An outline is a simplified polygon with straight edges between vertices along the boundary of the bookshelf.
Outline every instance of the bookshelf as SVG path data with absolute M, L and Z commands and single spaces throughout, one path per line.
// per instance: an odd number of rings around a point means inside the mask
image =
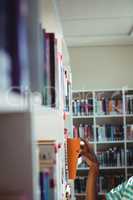
M 100 176 L 98 181 L 99 199 L 114 186 L 130 177 L 133 172 L 133 150 L 132 152 L 133 144 L 133 134 L 132 130 L 133 118 L 133 89 L 122 88 L 122 89 L 83 91 L 85 90 L 77 91 L 73 91 L 73 100 L 72 104 L 73 116 L 73 133 L 74 137 L 80 136 L 89 140 L 92 145 L 100 163 Z M 74 182 L 79 181 L 79 185 L 83 185 L 86 184 L 86 177 L 89 169 L 84 161 L 78 166 L 77 173 L 77 178 Z M 75 193 L 76 199 L 80 199 L 81 195 L 83 200 L 85 198 L 85 192 L 84 188 L 78 188 L 78 184 L 75 182 Z M 104 184 L 107 179 L 109 183 Z M 114 185 L 111 184 L 114 181 Z M 110 188 L 108 185 L 110 183 Z M 112 179 L 109 177 L 112 176 Z
M 1 5 L 1 9 L 2 17 L 0 17 L 1 24 L 0 41 L 0 70 L 1 74 L 0 83 L 0 152 L 1 159 L 0 174 L 0 195 L 1 199 L 24 199 L 40 200 L 41 191 L 40 193 L 39 176 L 40 170 L 49 169 L 53 168 L 52 172 L 55 180 L 57 182 L 55 195 L 55 199 L 65 199 L 66 187 L 67 181 L 65 178 L 66 169 L 65 167 L 64 128 L 69 129 L 68 133 L 71 133 L 71 126 L 72 122 L 70 117 L 71 89 L 71 70 L 69 66 L 69 61 L 68 54 L 66 60 L 67 48 L 61 30 L 61 25 L 55 9 L 55 3 L 53 0 L 13 1 L 5 0 Z M 55 156 L 55 162 L 50 159 L 41 162 L 39 155 L 40 146 L 46 145 L 49 141 L 56 146 L 57 152 Z M 48 56 L 46 53 L 46 38 L 48 43 L 53 45 L 47 47 L 50 51 Z M 65 111 L 69 117 L 66 120 L 62 119 Z M 47 67 L 51 70 L 49 74 L 45 72 Z M 50 76 L 54 83 L 49 79 L 45 76 Z M 56 90 L 50 90 L 52 86 Z M 11 13 L 7 12 L 9 9 Z M 50 66 L 46 65 L 52 63 Z M 45 171 L 47 176 L 47 171 Z

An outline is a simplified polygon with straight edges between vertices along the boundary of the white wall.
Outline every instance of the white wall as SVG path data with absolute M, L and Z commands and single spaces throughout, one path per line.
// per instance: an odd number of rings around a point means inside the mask
M 101 46 L 97 47 L 93 46 L 91 47 L 73 47 L 69 48 L 70 58 L 72 70 L 73 82 L 73 88 L 74 90 L 81 89 L 103 89 L 116 88 L 120 88 L 123 86 L 133 87 L 133 46 Z

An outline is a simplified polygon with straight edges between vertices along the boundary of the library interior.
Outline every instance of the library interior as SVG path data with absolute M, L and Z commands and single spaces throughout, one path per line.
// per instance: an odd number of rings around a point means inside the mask
M 0 0 L 0 159 L 0 200 L 133 200 L 133 0 L 45 0 Z

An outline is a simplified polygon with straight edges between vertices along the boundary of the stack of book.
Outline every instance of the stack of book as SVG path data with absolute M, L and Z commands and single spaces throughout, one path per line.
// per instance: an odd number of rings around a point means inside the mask
M 104 125 L 97 125 L 96 131 L 97 137 L 97 141 L 112 141 L 123 140 L 124 138 L 124 133 L 123 126 L 121 125 L 111 125 L 108 124 Z
M 126 95 L 126 113 L 129 114 L 133 114 L 133 95 Z
M 106 115 L 104 114 L 109 115 L 122 114 L 122 99 L 113 99 L 109 98 L 105 97 L 107 98 L 97 99 L 96 100 L 95 104 L 96 110 L 96 114 L 99 115 Z
M 72 105 L 73 111 L 73 115 L 76 116 L 83 116 L 92 115 L 93 113 L 93 99 L 91 98 L 87 98 L 89 99 L 83 99 L 73 100 Z
M 81 125 L 77 125 L 73 126 L 73 133 L 74 137 L 80 137 L 86 139 L 90 140 L 88 141 L 93 141 L 94 139 L 93 130 L 93 126 L 92 125 L 84 124 L 79 124 Z
M 97 153 L 97 157 L 101 166 L 104 167 L 113 167 L 111 166 L 115 167 L 113 166 L 117 167 L 124 166 L 125 164 L 125 160 L 124 149 L 122 148 L 112 147 L 114 148 L 109 148 L 108 150 L 100 151 Z

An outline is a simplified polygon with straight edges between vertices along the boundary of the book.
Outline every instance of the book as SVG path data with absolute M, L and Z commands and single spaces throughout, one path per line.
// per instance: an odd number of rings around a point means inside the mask
M 50 49 L 49 38 L 46 34 L 46 32 L 47 31 L 43 30 L 43 39 L 42 39 L 44 46 L 44 78 L 43 93 L 43 103 L 45 106 L 49 106 L 50 108 L 51 104 L 51 93 L 50 86 L 51 88 L 50 77 Z
M 101 141 L 99 142 L 106 141 L 114 141 L 123 140 L 124 138 L 124 132 L 123 125 L 114 125 L 106 124 L 104 125 L 97 125 L 96 129 L 97 141 Z
M 126 95 L 126 113 L 129 114 L 133 114 L 133 95 Z
M 28 88 L 29 86 L 29 69 L 28 64 L 29 66 L 28 47 L 28 29 L 27 16 L 27 12 L 23 12 L 23 5 L 28 11 L 28 5 L 27 1 L 23 0 L 19 0 L 17 1 L 15 0 L 11 2 L 6 0 L 7 4 L 6 29 L 6 34 L 5 32 L 6 38 L 6 50 L 11 59 L 11 86 L 12 86 L 11 90 L 19 93 L 21 92 L 21 88 Z

